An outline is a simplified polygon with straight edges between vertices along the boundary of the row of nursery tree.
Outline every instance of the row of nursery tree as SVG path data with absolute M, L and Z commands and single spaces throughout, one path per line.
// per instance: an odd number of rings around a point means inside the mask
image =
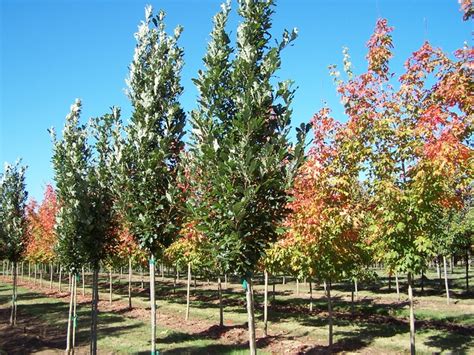
M 297 38 L 297 31 L 285 31 L 276 45 L 270 34 L 274 1 L 239 0 L 237 10 L 241 20 L 234 43 L 230 40 L 227 23 L 231 8 L 227 2 L 216 15 L 202 70 L 194 81 L 199 93 L 197 105 L 187 118 L 191 131 L 186 146 L 184 142 L 186 115 L 180 103 L 183 50 L 178 43 L 182 28 L 178 26 L 171 35 L 166 32 L 163 11 L 155 15 L 149 6 L 136 34 L 137 43 L 127 82 L 133 112 L 127 124 L 122 123 L 120 108 L 113 107 L 110 113 L 80 124 L 81 101 L 73 103 L 60 138 L 51 130 L 56 189 L 48 186 L 43 203 L 28 202 L 24 179 L 25 169 L 20 163 L 5 168 L 0 185 L 0 256 L 13 264 L 12 326 L 16 321 L 16 287 L 19 261 L 48 264 L 52 279 L 55 266 L 71 275 L 67 351 L 74 349 L 76 318 L 77 277 L 86 267 L 92 271 L 91 332 L 90 351 L 97 354 L 98 270 L 128 263 L 130 269 L 149 264 L 151 319 L 151 352 L 156 353 L 155 265 L 174 265 L 199 274 L 217 277 L 221 301 L 221 278 L 228 274 L 240 277 L 246 293 L 250 352 L 256 354 L 253 288 L 253 277 L 262 271 L 268 286 L 268 275 L 281 273 L 326 285 L 329 314 L 329 348 L 332 344 L 331 284 L 342 279 L 360 280 L 374 262 L 382 263 L 391 275 L 407 274 L 410 305 L 410 351 L 415 352 L 415 324 L 412 289 L 413 275 L 422 273 L 434 258 L 446 262 L 446 257 L 455 254 L 469 266 L 473 235 L 473 156 L 470 142 L 473 126 L 473 49 L 465 47 L 457 50 L 453 59 L 427 42 L 406 61 L 404 74 L 398 76 L 390 70 L 389 61 L 392 56 L 392 28 L 381 18 L 367 44 L 368 71 L 358 75 L 353 72 L 347 48 L 343 52 L 343 76 L 334 65 L 329 67 L 346 114 L 342 120 L 333 119 L 330 108 L 324 106 L 308 123 L 296 128 L 296 139 L 289 139 L 294 91 L 291 81 L 279 81 L 276 74 L 281 65 L 281 52 Z M 305 137 L 312 128 L 311 143 Z

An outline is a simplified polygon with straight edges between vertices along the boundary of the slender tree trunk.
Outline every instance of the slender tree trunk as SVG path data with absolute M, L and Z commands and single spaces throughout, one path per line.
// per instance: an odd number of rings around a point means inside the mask
M 24 282 L 24 261 L 22 261 L 21 264 L 21 276 Z
M 444 274 L 445 284 L 445 288 L 447 304 L 449 305 L 450 302 L 449 287 L 447 273 L 446 257 L 444 255 L 443 258 Z
M 112 291 L 113 291 L 112 289 L 113 285 L 112 287 L 113 282 L 112 277 L 112 268 L 110 268 L 109 271 L 109 303 L 112 304 Z
M 28 261 L 28 276 L 30 282 L 32 280 L 30 280 L 31 278 L 31 261 Z
M 93 267 L 92 291 L 91 312 L 91 334 L 90 353 L 93 355 L 97 355 L 97 327 L 98 305 L 98 279 L 99 267 L 96 262 Z
M 328 303 L 328 314 L 329 320 L 328 318 L 329 328 L 329 334 L 328 349 L 330 353 L 332 351 L 333 341 L 333 318 L 332 309 L 331 288 L 331 281 L 329 280 L 325 283 L 326 285 L 326 292 Z
M 285 285 L 286 283 L 286 278 L 284 275 L 282 278 L 282 285 Z
M 466 250 L 465 261 L 465 276 L 466 288 L 466 292 L 469 292 L 469 252 L 470 251 Z
M 356 300 L 360 299 L 358 297 L 358 281 L 356 277 L 354 280 L 354 288 Z
M 164 264 L 162 263 L 161 263 L 161 278 L 163 282 L 165 278 L 164 268 Z
M 72 283 L 74 299 L 73 304 L 73 315 L 72 344 L 72 351 L 74 354 L 75 344 L 76 335 L 77 323 L 77 309 L 76 311 L 77 305 L 77 280 L 78 276 L 79 275 L 75 274 L 73 276 Z
M 424 270 L 422 270 L 421 273 L 421 291 L 424 292 Z
M 313 310 L 313 296 L 312 281 L 313 280 L 309 279 L 309 291 L 310 295 L 309 310 L 311 313 Z
M 132 259 L 133 258 L 129 257 L 129 261 L 128 284 L 128 301 L 129 309 L 132 309 Z
M 144 275 L 143 268 L 144 267 L 140 266 L 141 282 L 141 289 L 144 289 Z
M 53 267 L 53 263 L 50 263 L 50 290 L 52 290 L 53 284 L 53 273 L 54 269 Z
M 155 258 L 153 254 L 152 254 L 150 259 L 150 263 L 149 267 L 150 271 L 150 296 L 151 316 L 151 354 L 156 354 L 156 312 L 155 289 Z
M 228 284 L 228 278 L 226 273 L 224 276 L 224 286 L 227 290 Z
M 276 282 L 274 277 L 272 277 L 273 282 L 272 283 L 272 300 L 275 301 L 276 289 Z
M 416 352 L 415 347 L 415 322 L 414 307 L 413 294 L 412 285 L 413 281 L 411 273 L 408 273 L 408 292 L 410 311 L 410 351 L 411 355 L 415 355 Z
M 399 284 L 398 273 L 395 273 L 396 288 L 397 296 L 398 301 L 400 301 L 400 293 Z
M 218 279 L 218 288 L 219 306 L 219 326 L 222 327 L 224 326 L 223 309 L 222 291 L 221 278 L 219 274 Z
M 264 290 L 264 333 L 265 337 L 268 336 L 268 273 L 265 269 L 264 274 L 265 281 Z
M 11 309 L 10 322 L 10 326 L 13 327 L 16 325 L 16 312 L 17 304 L 16 306 L 17 298 L 17 272 L 16 267 L 17 263 L 16 262 L 12 262 L 12 269 L 13 267 L 12 276 L 12 298 Z
M 43 264 L 40 264 L 39 271 L 39 280 L 40 278 L 39 282 L 41 288 L 43 285 Z
M 248 325 L 249 341 L 249 345 L 250 355 L 256 355 L 256 341 L 255 328 L 254 309 L 253 288 L 252 281 L 250 277 L 246 278 L 247 283 L 246 292 L 247 307 L 248 319 Z
M 72 289 L 72 283 L 71 272 L 69 272 L 68 277 L 69 278 L 68 283 L 68 289 L 70 293 Z
M 442 286 L 442 281 L 441 270 L 440 263 L 440 259 L 439 255 L 436 259 L 436 265 L 438 278 L 439 284 L 440 289 Z
M 66 353 L 69 354 L 71 353 L 72 337 L 72 323 L 73 305 L 74 297 L 73 293 L 71 289 L 69 289 L 70 295 L 70 300 L 68 318 L 67 332 L 66 349 Z
M 351 315 L 353 318 L 355 314 L 354 299 L 354 291 L 352 288 L 351 293 Z
M 296 296 L 299 296 L 299 280 L 297 277 L 296 282 Z
M 85 296 L 85 269 L 83 265 L 82 268 L 82 296 Z
M 59 292 L 62 292 L 62 268 L 59 264 L 59 287 L 58 285 L 59 289 Z
M 185 319 L 187 322 L 189 319 L 190 301 L 190 296 L 191 278 L 191 263 L 188 263 L 188 267 L 187 284 L 186 306 L 186 310 Z
M 34 285 L 38 284 L 37 283 L 37 264 L 35 261 L 34 268 Z

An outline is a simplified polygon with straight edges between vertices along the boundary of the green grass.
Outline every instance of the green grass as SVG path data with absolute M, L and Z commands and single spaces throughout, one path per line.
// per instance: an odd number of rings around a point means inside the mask
M 336 350 L 349 352 L 402 353 L 409 352 L 408 304 L 406 294 L 406 278 L 400 277 L 401 297 L 399 301 L 395 292 L 395 279 L 392 280 L 392 290 L 388 291 L 388 278 L 382 271 L 378 271 L 380 277 L 374 282 L 359 282 L 358 299 L 354 305 L 355 317 L 351 316 L 351 285 L 344 283 L 333 284 L 333 292 L 335 317 L 334 340 Z M 416 339 L 417 353 L 424 354 L 451 352 L 458 354 L 474 353 L 474 301 L 472 295 L 464 291 L 464 268 L 457 268 L 449 275 L 452 295 L 451 304 L 447 306 L 444 291 L 444 285 L 440 286 L 435 271 L 427 272 L 424 281 L 424 292 L 420 288 L 420 278 L 416 280 L 415 290 L 417 329 Z M 309 294 L 307 285 L 300 283 L 300 293 L 297 297 L 294 280 L 287 278 L 287 283 L 282 286 L 280 277 L 276 289 L 276 300 L 271 302 L 269 313 L 269 330 L 272 341 L 281 345 L 283 350 L 287 341 L 295 341 L 311 346 L 315 351 L 324 350 L 327 343 L 327 320 L 326 316 L 327 302 L 321 286 L 317 285 L 313 293 L 313 314 L 308 313 Z M 99 349 L 124 353 L 147 351 L 149 342 L 149 325 L 116 313 L 101 313 L 99 321 Z M 178 353 L 246 353 L 241 344 L 225 345 L 214 339 L 200 335 L 186 333 L 164 328 L 158 323 L 158 347 L 165 352 Z M 211 325 L 218 322 L 219 311 L 217 301 L 216 285 L 200 282 L 197 289 L 192 288 L 191 319 Z M 22 310 L 42 318 L 41 322 L 65 326 L 67 311 L 66 298 L 62 302 L 35 295 L 23 300 L 21 293 L 19 297 Z M 185 286 L 182 280 L 173 292 L 173 280 L 157 278 L 157 300 L 159 312 L 184 320 L 185 302 Z M 225 324 L 243 326 L 246 320 L 245 297 L 241 286 L 234 279 L 225 292 Z M 139 289 L 140 277 L 135 275 L 133 304 L 137 307 L 148 307 L 148 291 Z M 89 321 L 88 308 L 81 307 L 79 320 L 80 330 L 79 338 L 82 343 L 87 343 Z M 262 285 L 256 285 L 256 303 L 257 329 L 263 329 L 261 303 L 263 302 Z M 114 302 L 127 300 L 127 284 L 125 275 L 120 285 L 114 281 Z M 0 308 L 6 306 L 10 299 L 8 286 L 3 284 L 0 289 Z M 107 274 L 101 277 L 101 299 L 108 299 Z M 56 312 L 47 312 L 37 310 L 46 308 Z M 27 294 L 31 292 L 24 289 L 20 290 Z

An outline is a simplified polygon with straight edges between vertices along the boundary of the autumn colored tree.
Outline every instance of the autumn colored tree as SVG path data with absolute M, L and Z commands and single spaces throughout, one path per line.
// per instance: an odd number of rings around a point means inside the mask
M 256 351 L 252 277 L 259 262 L 271 242 L 276 239 L 278 226 L 287 214 L 286 204 L 289 197 L 287 191 L 295 171 L 302 159 L 305 127 L 298 131 L 298 144 L 293 147 L 288 138 L 291 119 L 291 103 L 293 96 L 291 81 L 281 81 L 274 85 L 274 77 L 281 64 L 281 53 L 296 37 L 296 31 L 284 32 L 282 40 L 273 47 L 270 33 L 274 8 L 274 1 L 239 1 L 237 12 L 243 19 L 237 30 L 236 49 L 232 48 L 225 28 L 230 10 L 230 3 L 222 4 L 222 9 L 214 18 L 214 26 L 204 60 L 205 70 L 200 71 L 195 83 L 199 91 L 198 107 L 192 114 L 192 128 L 189 165 L 192 173 L 200 177 L 193 181 L 198 198 L 189 200 L 188 205 L 199 230 L 207 236 L 218 250 L 219 263 L 225 272 L 230 271 L 242 277 L 247 299 L 250 353 L 254 355 Z
M 25 189 L 25 175 L 26 167 L 21 165 L 21 161 L 17 161 L 14 165 L 5 164 L 4 172 L 0 177 L 0 245 L 2 249 L 0 253 L 10 261 L 13 266 L 12 271 L 13 280 L 10 325 L 15 327 L 17 315 L 17 271 L 18 263 L 21 258 L 26 245 L 27 233 L 27 221 L 25 211 L 27 197 L 27 193 Z
M 367 264 L 367 246 L 360 231 L 364 220 L 364 205 L 360 197 L 362 193 L 359 181 L 360 164 L 358 158 L 359 143 L 356 139 L 353 122 L 349 121 L 346 125 L 339 123 L 331 117 L 329 109 L 325 108 L 314 116 L 311 122 L 314 134 L 312 144 L 305 163 L 300 170 L 292 189 L 293 198 L 289 205 L 292 212 L 285 223 L 289 229 L 285 237 L 288 249 L 292 251 L 290 262 L 295 271 L 326 283 L 329 315 L 329 349 L 332 345 L 332 318 L 331 283 L 344 277 L 350 272 Z
M 33 199 L 27 204 L 28 234 L 28 242 L 26 246 L 25 255 L 27 259 L 42 263 L 46 263 L 50 265 L 50 287 L 52 287 L 53 267 L 53 263 L 56 259 L 55 247 L 57 240 L 55 230 L 56 216 L 59 208 L 54 189 L 49 183 L 45 190 L 43 200 L 40 205 Z
M 407 60 L 405 73 L 399 77 L 399 88 L 393 86 L 394 73 L 390 72 L 389 61 L 392 55 L 392 30 L 385 19 L 377 21 L 375 31 L 368 43 L 368 72 L 352 78 L 351 66 L 344 64 L 349 77 L 345 82 L 336 77 L 339 92 L 358 144 L 359 160 L 364 168 L 362 176 L 370 198 L 368 205 L 372 207 L 369 240 L 377 258 L 396 271 L 407 273 L 410 304 L 410 316 L 411 352 L 415 353 L 415 333 L 412 289 L 413 275 L 423 270 L 427 259 L 434 255 L 443 207 L 455 203 L 457 194 L 468 186 L 472 176 L 469 162 L 473 152 L 465 145 L 471 133 L 473 100 L 469 87 L 472 76 L 472 50 L 466 48 L 456 52 L 456 60 L 449 59 L 443 52 L 426 43 Z

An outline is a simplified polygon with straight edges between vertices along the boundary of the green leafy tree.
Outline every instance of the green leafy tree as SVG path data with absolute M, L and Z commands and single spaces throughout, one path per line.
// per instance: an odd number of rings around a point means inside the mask
M 274 1 L 239 1 L 238 12 L 243 20 L 237 31 L 236 50 L 232 48 L 225 29 L 230 9 L 229 3 L 224 4 L 221 11 L 214 17 L 214 27 L 204 62 L 206 69 L 200 72 L 195 82 L 200 94 L 197 108 L 192 114 L 192 131 L 189 158 L 190 174 L 197 177 L 190 183 L 197 197 L 188 199 L 188 206 L 199 229 L 216 245 L 220 265 L 225 272 L 233 272 L 241 276 L 246 290 L 250 346 L 251 353 L 256 353 L 252 277 L 260 260 L 271 242 L 276 239 L 279 231 L 278 226 L 287 213 L 288 190 L 297 167 L 302 159 L 305 126 L 298 130 L 298 144 L 294 148 L 289 141 L 291 114 L 290 106 L 294 92 L 291 88 L 291 81 L 282 81 L 274 85 L 274 75 L 281 65 L 280 52 L 296 38 L 296 31 L 284 32 L 282 40 L 275 47 L 270 44 L 271 17 L 274 11 Z
M 152 9 L 149 5 L 145 10 L 145 21 L 141 23 L 136 34 L 137 44 L 133 61 L 130 66 L 130 72 L 128 82 L 130 99 L 134 109 L 130 122 L 125 128 L 125 137 L 116 134 L 118 168 L 116 177 L 121 209 L 129 231 L 140 247 L 148 253 L 150 262 L 151 338 L 151 350 L 153 354 L 156 350 L 156 312 L 154 278 L 155 262 L 161 255 L 165 248 L 171 244 L 177 233 L 181 214 L 179 206 L 181 202 L 177 197 L 179 190 L 176 185 L 176 178 L 179 165 L 179 156 L 183 146 L 182 138 L 184 133 L 185 114 L 178 101 L 183 89 L 180 83 L 180 75 L 183 64 L 183 50 L 177 43 L 182 31 L 180 25 L 176 28 L 173 35 L 166 35 L 164 21 L 165 15 L 162 10 L 155 17 L 152 13 Z
M 91 243 L 90 239 L 93 228 L 93 220 L 90 215 L 91 203 L 89 192 L 89 185 L 91 149 L 87 141 L 88 137 L 87 127 L 79 123 L 81 108 L 81 100 L 76 100 L 66 118 L 61 140 L 57 139 L 54 130 L 51 130 L 54 148 L 53 163 L 55 174 L 56 188 L 59 210 L 56 218 L 57 254 L 61 263 L 71 274 L 75 281 L 81 268 L 88 260 L 88 251 L 87 244 Z M 66 351 L 69 353 L 74 347 L 74 340 L 75 325 L 73 311 L 74 305 L 74 287 L 72 287 L 69 311 Z
M 0 253 L 13 264 L 13 281 L 10 325 L 15 327 L 17 315 L 17 271 L 18 263 L 21 258 L 26 245 L 27 233 L 27 223 L 25 210 L 27 197 L 27 193 L 25 189 L 25 175 L 26 167 L 22 166 L 19 160 L 15 165 L 5 164 L 4 172 L 0 177 L 0 245 L 1 249 Z

